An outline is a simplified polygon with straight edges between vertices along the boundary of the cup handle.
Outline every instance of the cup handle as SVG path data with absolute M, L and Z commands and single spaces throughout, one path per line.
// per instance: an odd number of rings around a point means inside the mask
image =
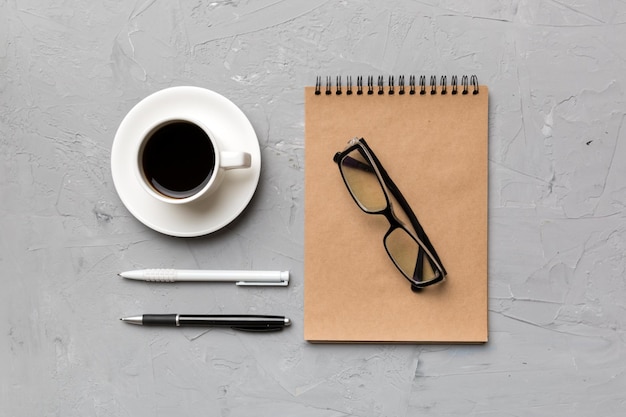
M 251 165 L 251 154 L 244 152 L 228 151 L 220 152 L 220 168 L 227 170 L 232 169 L 245 168 L 249 168 Z

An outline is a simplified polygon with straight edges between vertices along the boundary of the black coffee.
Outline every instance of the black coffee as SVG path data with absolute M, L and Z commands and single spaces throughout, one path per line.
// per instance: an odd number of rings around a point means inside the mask
M 176 121 L 167 124 L 155 130 L 146 142 L 141 159 L 144 175 L 153 188 L 163 195 L 174 198 L 184 198 L 194 195 L 204 187 L 210 179 L 214 169 L 215 157 L 215 151 L 210 140 L 204 130 L 192 123 L 185 121 Z

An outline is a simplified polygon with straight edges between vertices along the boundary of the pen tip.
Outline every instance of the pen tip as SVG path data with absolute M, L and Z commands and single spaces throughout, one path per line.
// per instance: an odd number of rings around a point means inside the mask
M 285 317 L 284 320 L 284 325 L 286 326 L 290 326 L 291 324 L 291 320 L 289 318 Z

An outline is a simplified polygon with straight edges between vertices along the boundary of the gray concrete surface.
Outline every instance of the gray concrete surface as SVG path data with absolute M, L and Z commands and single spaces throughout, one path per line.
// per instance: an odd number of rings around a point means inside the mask
M 626 407 L 626 257 L 626 128 L 626 4 L 621 1 L 355 1 L 146 1 L 0 0 L 0 416 L 8 416 L 382 416 L 622 416 Z M 485 345 L 310 345 L 303 340 L 303 92 L 320 75 L 474 74 L 490 88 L 490 342 Z M 263 159 L 260 187 L 249 207 L 236 222 L 212 236 L 180 240 L 151 231 L 133 218 L 119 200 L 112 183 L 109 156 L 116 128 L 128 110 L 149 93 L 174 85 L 196 85 L 225 94 L 247 114 L 259 137 Z M 293 281 L 288 288 L 271 290 L 197 285 L 124 282 L 115 275 L 122 270 L 151 267 L 290 269 Z M 287 314 L 295 325 L 279 334 L 254 335 L 218 330 L 137 328 L 118 322 L 120 316 L 164 311 L 201 313 L 238 312 Z

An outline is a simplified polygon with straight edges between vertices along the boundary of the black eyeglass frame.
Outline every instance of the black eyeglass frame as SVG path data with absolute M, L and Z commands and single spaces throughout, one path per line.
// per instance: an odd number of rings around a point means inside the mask
M 383 237 L 383 241 L 386 252 L 396 267 L 411 284 L 411 289 L 416 292 L 423 288 L 440 282 L 446 277 L 447 273 L 435 249 L 410 206 L 377 157 L 363 138 L 354 138 L 348 144 L 346 149 L 334 155 L 333 160 L 338 165 L 343 181 L 351 196 L 359 208 L 367 214 L 383 215 L 389 223 L 390 227 Z M 373 169 L 386 200 L 386 206 L 382 210 L 374 211 L 367 210 L 354 195 L 342 169 L 342 162 L 353 150 L 358 150 L 370 164 Z M 404 230 L 417 244 L 422 250 L 418 251 L 417 267 L 415 268 L 413 277 L 409 277 L 396 262 L 386 245 L 387 237 L 398 228 Z M 392 203 L 389 197 L 390 192 L 407 216 L 416 233 L 413 233 L 395 214 Z M 425 282 L 420 282 L 425 251 L 426 258 L 435 274 L 434 278 Z

